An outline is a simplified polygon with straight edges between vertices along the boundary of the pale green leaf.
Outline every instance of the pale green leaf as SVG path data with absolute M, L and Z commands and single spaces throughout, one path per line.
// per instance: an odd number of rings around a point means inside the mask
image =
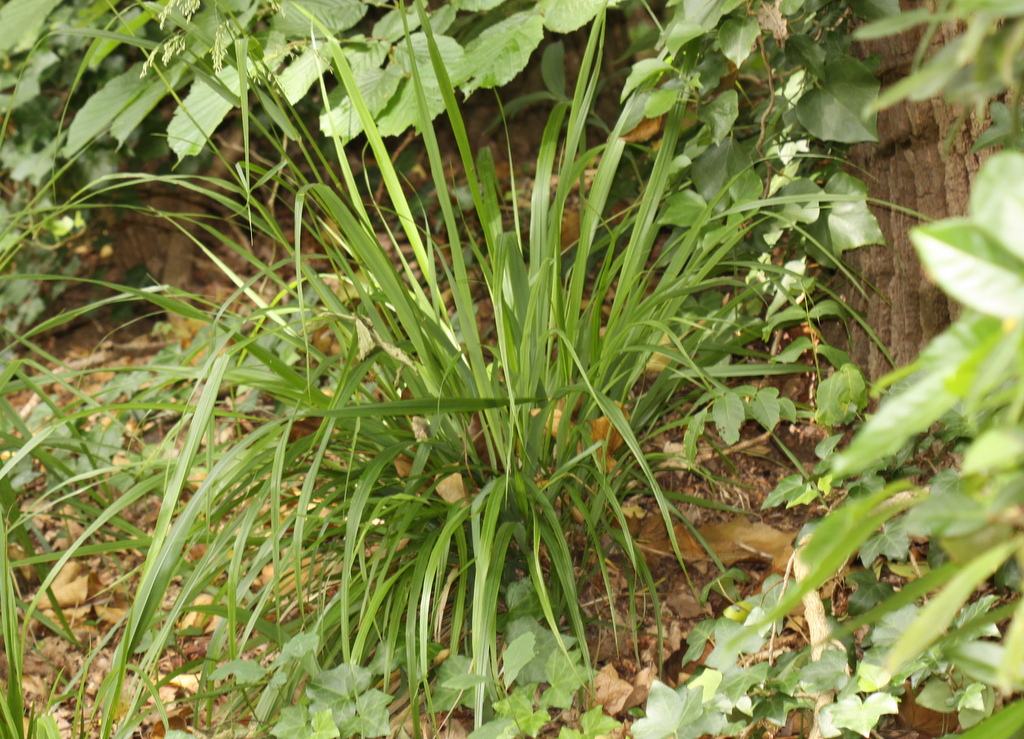
M 779 422 L 780 412 L 780 406 L 778 398 L 778 389 L 773 387 L 766 387 L 759 390 L 755 396 L 748 402 L 748 408 L 752 417 L 767 431 L 772 431 Z
M 649 80 L 656 81 L 665 73 L 675 71 L 673 67 L 660 59 L 651 58 L 641 60 L 634 64 L 627 78 L 619 100 L 624 101 L 632 91 L 636 89 Z
M 32 31 L 39 28 L 53 9 L 60 4 L 61 0 L 9 0 L 0 11 L 0 55 L 5 55 L 9 52 Z M 34 42 L 35 38 L 30 39 Z
M 868 738 L 883 715 L 898 713 L 898 705 L 895 697 L 887 693 L 873 693 L 862 702 L 857 695 L 848 696 L 822 708 L 819 719 L 823 737 L 839 736 L 839 729 L 850 729 Z
M 535 635 L 528 631 L 521 634 L 508 644 L 503 655 L 503 681 L 506 688 L 510 686 L 516 679 L 523 667 L 531 661 L 536 655 L 535 646 Z
M 123 109 L 111 123 L 110 132 L 120 146 L 124 144 L 145 118 L 169 93 L 171 89 L 175 89 L 185 73 L 185 63 L 176 63 L 161 76 L 150 74 L 146 79 L 146 84 L 139 94 Z

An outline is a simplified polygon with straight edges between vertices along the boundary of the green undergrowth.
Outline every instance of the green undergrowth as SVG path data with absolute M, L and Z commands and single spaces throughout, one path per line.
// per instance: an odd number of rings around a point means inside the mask
M 565 738 L 603 736 L 618 724 L 586 698 L 592 676 L 581 584 L 600 581 L 611 594 L 610 560 L 627 563 L 630 593 L 656 598 L 656 585 L 628 530 L 621 501 L 638 488 L 653 497 L 670 532 L 682 503 L 719 504 L 662 490 L 644 447 L 658 433 L 679 435 L 692 465 L 701 439 L 720 448 L 738 442 L 745 422 L 772 433 L 781 421 L 840 426 L 854 421 L 867 403 L 864 380 L 842 349 L 820 342 L 820 322 L 857 320 L 819 279 L 818 263 L 843 270 L 842 253 L 880 239 L 862 183 L 844 171 L 833 147 L 873 137 L 873 120 L 848 113 L 871 102 L 878 86 L 837 28 L 846 4 L 827 4 L 808 15 L 796 3 L 789 53 L 737 3 L 698 13 L 681 3 L 648 42 L 655 55 L 632 66 L 615 122 L 594 123 L 607 13 L 596 12 L 572 93 L 558 87 L 559 49 L 544 54 L 549 114 L 536 156 L 529 208 L 502 182 L 490 148 L 474 151 L 462 118 L 455 75 L 445 5 L 429 14 L 422 3 L 389 17 L 397 30 L 376 66 L 320 14 L 288 4 L 289 31 L 302 36 L 313 98 L 341 103 L 366 142 L 357 157 L 337 126 L 309 131 L 301 102 L 266 75 L 268 38 L 257 33 L 225 47 L 220 71 L 199 47 L 168 60 L 199 80 L 177 106 L 172 124 L 200 132 L 194 146 L 214 148 L 199 99 L 237 108 L 243 155 L 223 176 L 106 174 L 54 207 L 41 194 L 5 220 L 0 258 L 7 267 L 58 218 L 85 212 L 127 190 L 155 184 L 189 191 L 217 208 L 223 217 L 172 214 L 232 287 L 218 304 L 173 288 L 113 286 L 113 297 L 35 323 L 12 310 L 0 373 L 0 503 L 4 511 L 0 589 L 9 676 L 0 738 L 53 733 L 51 716 L 23 721 L 22 658 L 37 620 L 74 645 L 79 639 L 49 591 L 66 562 L 99 557 L 132 589 L 126 614 L 51 698 L 77 707 L 76 723 L 103 737 L 128 737 L 146 720 L 167 718 L 158 690 L 179 675 L 199 675 L 193 714 L 197 732 L 248 718 L 279 738 L 376 736 L 440 725 L 455 713 L 471 717 L 479 739 L 539 734 L 563 711 L 575 718 L 559 728 Z M 861 732 L 895 705 L 892 674 L 954 680 L 969 669 L 926 661 L 938 634 L 899 643 L 888 681 L 876 669 L 917 605 L 879 615 L 892 602 L 883 585 L 860 574 L 861 613 L 877 615 L 871 653 L 848 679 L 836 653 L 810 664 L 804 651 L 744 671 L 739 655 L 761 649 L 784 608 L 840 570 L 857 547 L 887 533 L 899 542 L 875 548 L 891 560 L 906 557 L 889 507 L 899 464 L 867 461 L 899 449 L 857 442 L 834 462 L 839 433 L 818 450 L 823 465 L 785 479 L 770 502 L 797 504 L 849 494 L 850 503 L 822 522 L 815 570 L 783 595 L 771 587 L 741 620 L 725 618 L 699 626 L 718 652 L 687 688 L 656 686 L 633 734 L 644 739 L 736 731 L 761 722 L 778 725 L 814 691 L 837 691 L 830 727 Z M 197 329 L 188 346 L 168 345 L 143 366 L 103 367 L 115 376 L 95 391 L 92 368 L 72 369 L 47 353 L 41 338 L 93 310 L 128 303 L 149 306 Z M 428 215 L 406 185 L 382 136 L 397 132 L 368 79 L 401 75 L 403 113 L 419 131 L 438 212 Z M 997 570 L 1019 540 L 1013 521 L 1000 544 L 961 570 L 936 568 L 962 591 Z M 164 675 L 159 666 L 168 649 L 195 635 L 182 621 L 189 614 L 216 618 L 205 652 Z M 758 379 L 810 371 L 822 375 L 816 408 L 798 405 Z M 992 682 L 971 673 L 946 697 L 961 713 L 991 708 Z M 466 181 L 451 182 L 432 121 L 443 108 Z M 730 65 L 760 81 L 786 65 L 786 85 L 757 96 L 728 81 Z M 66 546 L 47 543 L 34 518 L 44 512 L 82 527 Z M 111 660 L 88 716 L 80 691 L 93 659 Z M 991 638 L 995 612 L 961 614 L 958 633 Z M 114 125 L 137 97 L 114 87 L 98 132 Z M 641 120 L 663 115 L 665 129 L 654 145 L 624 139 Z M 30 597 L 12 567 L 12 544 L 42 583 Z M 169 15 L 181 38 L 202 38 L 203 16 Z M 579 235 L 563 244 L 563 215 L 579 197 Z M 368 169 L 376 168 L 385 198 L 378 204 L 365 198 Z M 1004 373 L 993 379 L 1019 417 L 1020 405 Z M 152 531 L 138 528 L 134 511 L 156 507 Z M 624 182 L 639 177 L 644 185 L 618 209 Z M 35 275 L 3 274 L 6 296 Z M 262 263 L 253 244 L 271 245 L 281 261 Z M 945 599 L 949 625 L 969 593 Z M 245 20 L 250 3 L 214 5 Z M 783 332 L 798 325 L 811 335 L 783 344 Z M 167 430 L 154 441 L 138 432 L 159 421 Z M 819 54 L 806 46 L 812 33 L 827 38 Z M 26 418 L 13 403 L 40 398 Z M 837 527 L 860 527 L 861 538 L 836 535 Z M 536 26 L 545 4 L 523 8 Z M 1000 667 L 999 688 L 1017 679 Z M 483 306 L 494 316 L 478 330 Z

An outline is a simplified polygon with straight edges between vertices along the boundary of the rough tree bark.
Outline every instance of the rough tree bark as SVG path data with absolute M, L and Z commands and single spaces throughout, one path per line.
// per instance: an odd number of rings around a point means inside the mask
M 923 102 L 903 102 L 878 114 L 878 144 L 856 146 L 851 153 L 851 164 L 868 183 L 870 197 L 908 208 L 934 219 L 967 214 L 970 183 L 987 153 L 972 154 L 969 149 L 985 126 L 972 115 L 960 124 L 961 107 L 945 103 L 940 97 Z M 866 321 L 888 349 L 897 368 L 911 362 L 932 337 L 946 328 L 959 310 L 924 274 L 907 232 L 923 220 L 890 207 L 872 207 L 889 245 L 864 248 L 848 255 L 852 266 L 871 284 L 867 301 L 849 286 L 843 291 L 853 308 L 866 312 Z M 878 72 L 884 88 L 908 75 L 922 32 L 914 29 L 900 35 L 860 44 L 861 55 L 878 54 L 882 59 Z M 874 380 L 893 368 L 879 347 L 858 328 L 853 336 L 853 358 Z M 933 50 L 957 34 L 951 25 L 940 29 L 933 41 Z M 903 1 L 904 10 L 922 4 L 917 0 Z

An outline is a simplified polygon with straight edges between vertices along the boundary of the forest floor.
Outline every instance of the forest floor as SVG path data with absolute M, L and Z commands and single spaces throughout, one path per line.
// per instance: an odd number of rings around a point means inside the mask
M 699 449 L 697 465 L 690 466 L 683 453 L 683 425 L 667 415 L 657 426 L 671 430 L 646 438 L 644 452 L 660 458 L 655 476 L 664 491 L 701 500 L 706 504 L 679 503 L 683 521 L 673 531 L 681 556 L 677 559 L 663 517 L 651 496 L 639 494 L 622 502 L 630 534 L 646 559 L 657 585 L 657 611 L 651 593 L 634 590 L 626 562 L 610 561 L 611 585 L 598 578 L 584 586 L 579 598 L 591 620 L 587 648 L 597 672 L 593 698 L 611 715 L 629 723 L 631 709 L 644 706 L 654 678 L 674 686 L 684 683 L 704 657 L 683 661 L 688 633 L 702 620 L 720 617 L 731 604 L 712 584 L 727 569 L 741 599 L 757 591 L 770 574 L 791 578 L 794 539 L 808 520 L 822 517 L 838 499 L 790 508 L 761 509 L 767 495 L 799 464 L 809 476 L 817 463 L 816 446 L 832 433 L 812 422 L 782 423 L 773 435 L 748 422 L 739 443 L 729 446 L 711 436 Z M 135 583 L 121 573 L 140 572 L 145 553 L 140 550 L 113 563 L 102 553 L 70 560 L 51 587 L 60 612 L 47 608 L 31 626 L 32 641 L 25 655 L 23 682 L 26 696 L 40 710 L 52 696 L 80 684 L 57 709 L 63 736 L 91 736 L 94 729 L 73 726 L 77 700 L 90 704 L 110 664 L 118 624 L 128 608 Z M 107 307 L 36 341 L 54 359 L 73 369 L 91 370 L 80 385 L 55 390 L 53 401 L 111 393 L 120 367 L 144 367 L 164 346 L 191 341 L 190 327 L 159 315 L 121 314 Z M 180 627 L 176 641 L 168 646 L 161 670 L 168 675 L 205 653 L 214 622 L 196 618 Z M 156 701 L 179 707 L 200 687 L 196 675 L 180 674 L 159 688 L 150 719 L 143 727 L 145 737 L 163 737 L 165 730 Z M 775 385 L 783 396 L 805 406 L 812 401 L 818 379 L 811 366 L 804 375 L 746 379 L 755 386 Z M 212 264 L 195 257 L 186 288 L 213 301 L 234 289 Z M 765 661 L 808 645 L 807 625 L 799 611 L 791 616 L 765 653 L 751 658 Z M 69 526 L 67 517 L 39 514 L 32 519 L 39 535 L 57 550 L 83 533 L 87 520 Z M 111 255 L 84 242 L 78 249 L 82 277 L 104 272 L 108 280 L 122 279 Z M 107 441 L 127 452 L 141 444 L 158 444 L 174 419 L 158 419 L 131 435 Z M 146 498 L 123 514 L 140 532 L 151 533 L 157 521 L 158 500 Z M 934 736 L 942 715 L 928 716 L 919 713 L 900 717 L 896 725 Z M 79 284 L 50 306 L 53 313 L 97 298 L 93 288 Z M 843 615 L 850 591 L 840 576 L 823 595 L 835 616 Z M 26 420 L 40 397 L 28 391 L 6 399 Z M 60 638 L 46 624 L 46 618 L 66 619 L 79 644 Z M 31 598 L 40 583 L 34 569 L 20 572 L 21 597 Z M 900 587 L 910 574 L 883 564 L 878 579 Z M 473 726 L 467 713 L 447 723 L 447 736 L 458 737 Z M 187 729 L 190 725 L 186 708 L 171 710 L 169 728 Z M 776 736 L 800 735 L 803 725 L 784 727 Z M 914 556 L 924 561 L 926 542 L 916 542 Z M 632 633 L 609 628 L 614 623 L 635 625 Z M 480 305 L 482 332 L 492 311 Z M 570 545 L 582 546 L 584 540 L 569 533 Z M 244 275 L 246 266 L 241 262 L 230 265 Z M 178 593 L 172 589 L 164 600 L 169 605 Z M 557 721 L 544 734 L 558 735 Z M 253 250 L 270 248 L 254 242 Z

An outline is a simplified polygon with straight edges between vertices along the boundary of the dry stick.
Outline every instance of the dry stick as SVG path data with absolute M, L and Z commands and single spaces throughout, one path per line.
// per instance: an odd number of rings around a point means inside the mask
M 846 651 L 841 643 L 831 640 L 831 635 L 827 622 L 824 606 L 817 589 L 808 592 L 802 599 L 809 635 L 812 661 L 819 661 L 827 645 L 833 644 Z M 819 721 L 820 711 L 834 700 L 835 690 L 826 690 L 817 694 L 813 710 L 813 723 L 807 739 L 822 739 Z M 809 538 L 805 536 L 794 555 L 793 566 L 794 576 L 798 582 L 804 581 L 810 572 L 810 565 L 803 560 L 804 548 Z

